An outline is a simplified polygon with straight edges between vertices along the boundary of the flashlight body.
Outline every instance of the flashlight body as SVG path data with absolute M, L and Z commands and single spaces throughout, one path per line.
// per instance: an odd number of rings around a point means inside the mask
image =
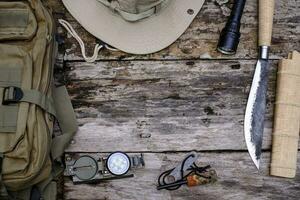
M 231 14 L 224 28 L 221 32 L 217 48 L 218 51 L 224 54 L 230 55 L 235 54 L 239 43 L 240 35 L 240 30 L 241 20 L 246 1 L 247 0 L 235 0 L 231 13 Z

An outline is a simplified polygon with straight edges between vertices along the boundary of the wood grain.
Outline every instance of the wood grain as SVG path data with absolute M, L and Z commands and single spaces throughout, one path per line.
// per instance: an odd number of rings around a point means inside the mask
M 158 151 L 195 150 L 246 149 L 243 131 L 243 117 L 254 70 L 255 62 L 247 60 L 239 61 L 126 61 L 102 62 L 92 64 L 76 62 L 67 64 L 66 78 L 69 82 L 68 87 L 77 115 L 80 127 L 74 139 L 74 143 L 70 145 L 67 151 L 73 151 L 101 152 L 118 150 L 129 151 Z M 275 74 L 277 61 L 271 62 L 267 110 L 264 140 L 264 149 L 270 149 L 275 83 Z
M 73 185 L 68 177 L 65 178 L 63 194 L 64 199 L 96 199 L 119 200 L 123 199 L 168 200 L 202 200 L 229 199 L 233 200 L 299 199 L 300 184 L 299 169 L 295 179 L 289 180 L 268 176 L 270 157 L 269 153 L 264 153 L 262 163 L 263 168 L 261 172 L 257 172 L 246 150 L 243 132 L 243 117 L 257 56 L 257 1 L 247 1 L 241 27 L 241 40 L 236 56 L 224 56 L 216 51 L 219 35 L 227 20 L 233 0 L 206 0 L 202 9 L 186 32 L 171 46 L 157 53 L 139 56 L 105 50 L 101 51 L 97 62 L 90 64 L 84 63 L 77 42 L 58 25 L 56 40 L 60 43 L 56 66 L 56 79 L 67 84 L 80 126 L 79 131 L 67 150 L 67 155 L 78 156 L 83 152 L 111 152 L 119 149 L 128 152 L 145 152 L 147 168 L 136 170 L 136 177 L 132 179 L 112 181 L 95 185 Z M 276 0 L 272 41 L 271 66 L 267 102 L 267 112 L 263 145 L 264 152 L 270 150 L 276 74 L 278 59 L 285 57 L 290 50 L 300 50 L 300 9 L 298 0 Z M 219 173 L 219 181 L 214 185 L 201 186 L 189 189 L 185 187 L 173 192 L 162 191 L 157 192 L 155 188 L 157 176 L 163 171 L 173 166 L 182 159 L 186 151 L 192 150 L 201 151 L 201 162 L 205 164 L 210 163 Z M 83 29 L 67 11 L 60 0 L 46 0 L 56 19 L 62 18 L 68 20 L 86 43 L 88 54 L 92 53 L 97 40 Z
M 228 56 L 220 54 L 216 50 L 219 35 L 225 24 L 231 8 L 233 0 L 206 0 L 200 12 L 191 25 L 181 37 L 172 45 L 164 50 L 154 54 L 138 56 L 119 52 L 114 52 L 106 50 L 101 51 L 98 59 L 103 60 L 120 59 L 124 60 L 141 59 L 145 60 L 150 59 L 160 60 L 171 59 L 252 59 L 257 57 L 257 1 L 247 1 L 245 6 L 241 29 L 241 40 L 236 55 L 232 56 Z M 299 25 L 300 9 L 297 0 L 284 0 L 280 1 L 276 1 L 272 42 L 272 46 L 271 59 L 278 59 L 286 56 L 288 51 L 292 49 L 300 51 L 300 42 L 299 38 L 300 30 Z M 70 22 L 86 44 L 88 53 L 91 55 L 97 40 L 82 28 L 70 14 L 69 14 L 60 1 L 54 0 L 47 0 L 52 8 L 56 18 L 63 18 Z M 83 60 L 81 54 L 79 46 L 75 39 L 71 38 L 62 27 L 58 27 L 58 37 L 64 45 L 65 49 L 60 51 L 60 56 L 67 60 L 78 61 Z
M 175 166 L 184 157 L 185 153 L 146 153 L 145 156 L 146 167 L 143 169 L 136 169 L 134 178 L 110 181 L 93 185 L 84 184 L 80 185 L 75 185 L 70 181 L 69 176 L 65 178 L 64 199 L 83 200 L 120 200 L 122 199 L 131 200 L 217 200 L 228 199 L 235 200 L 254 200 L 252 199 L 267 200 L 298 199 L 300 194 L 300 178 L 299 167 L 296 179 L 285 179 L 268 176 L 268 172 L 270 159 L 269 153 L 263 153 L 261 164 L 262 167 L 260 172 L 257 171 L 248 154 L 249 153 L 200 153 L 199 164 L 202 166 L 209 164 L 217 171 L 219 177 L 217 182 L 213 184 L 199 186 L 188 189 L 185 185 L 176 191 L 156 191 L 157 178 L 159 174 L 166 170 Z

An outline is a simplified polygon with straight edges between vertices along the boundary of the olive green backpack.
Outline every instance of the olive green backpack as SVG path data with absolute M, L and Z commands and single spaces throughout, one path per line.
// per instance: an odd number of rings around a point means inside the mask
M 72 106 L 65 87 L 54 87 L 53 80 L 53 70 L 56 48 L 56 44 L 54 36 L 55 28 L 51 14 L 43 5 L 40 0 L 0 0 L 0 7 L 0 199 L 56 199 L 56 184 L 54 180 L 62 170 L 60 158 L 65 148 L 77 129 L 76 121 Z M 62 134 L 53 135 L 54 118 L 58 121 Z

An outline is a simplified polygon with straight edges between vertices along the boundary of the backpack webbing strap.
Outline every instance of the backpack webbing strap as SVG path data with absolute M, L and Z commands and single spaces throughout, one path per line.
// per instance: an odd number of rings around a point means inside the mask
M 62 132 L 62 135 L 59 135 L 53 138 L 51 151 L 52 159 L 55 160 L 59 157 L 64 153 L 64 150 L 76 132 L 78 128 L 76 119 L 75 115 L 69 96 L 65 87 L 66 86 L 60 86 L 62 87 L 58 87 L 53 90 L 53 96 L 54 104 L 56 112 L 56 118 L 58 122 Z
M 9 196 L 5 186 L 2 180 L 2 167 L 3 153 L 0 153 L 0 199 L 3 200 L 9 200 Z
M 47 96 L 41 92 L 37 90 L 23 89 L 13 86 L 9 86 L 7 87 L 1 88 L 2 92 L 2 104 L 4 105 L 8 105 L 12 103 L 22 102 L 26 102 L 35 104 L 37 105 L 47 112 L 55 116 L 56 115 L 52 98 Z
M 47 112 L 55 116 L 56 115 L 53 103 L 53 99 L 36 90 L 23 90 L 24 94 L 23 99 L 22 97 L 21 101 L 32 103 L 37 105 Z

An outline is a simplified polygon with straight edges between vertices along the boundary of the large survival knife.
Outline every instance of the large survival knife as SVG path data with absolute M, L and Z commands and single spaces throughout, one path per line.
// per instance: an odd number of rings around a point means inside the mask
M 255 71 L 248 100 L 245 114 L 244 125 L 244 130 L 245 138 L 248 150 L 251 157 L 257 168 L 259 169 L 259 163 L 261 155 L 264 125 L 264 120 L 266 105 L 266 99 L 268 76 L 268 67 L 269 65 L 268 60 L 269 48 L 271 44 L 272 29 L 274 9 L 274 0 L 259 0 L 259 41 L 258 40 L 259 48 L 259 57 L 257 62 Z

